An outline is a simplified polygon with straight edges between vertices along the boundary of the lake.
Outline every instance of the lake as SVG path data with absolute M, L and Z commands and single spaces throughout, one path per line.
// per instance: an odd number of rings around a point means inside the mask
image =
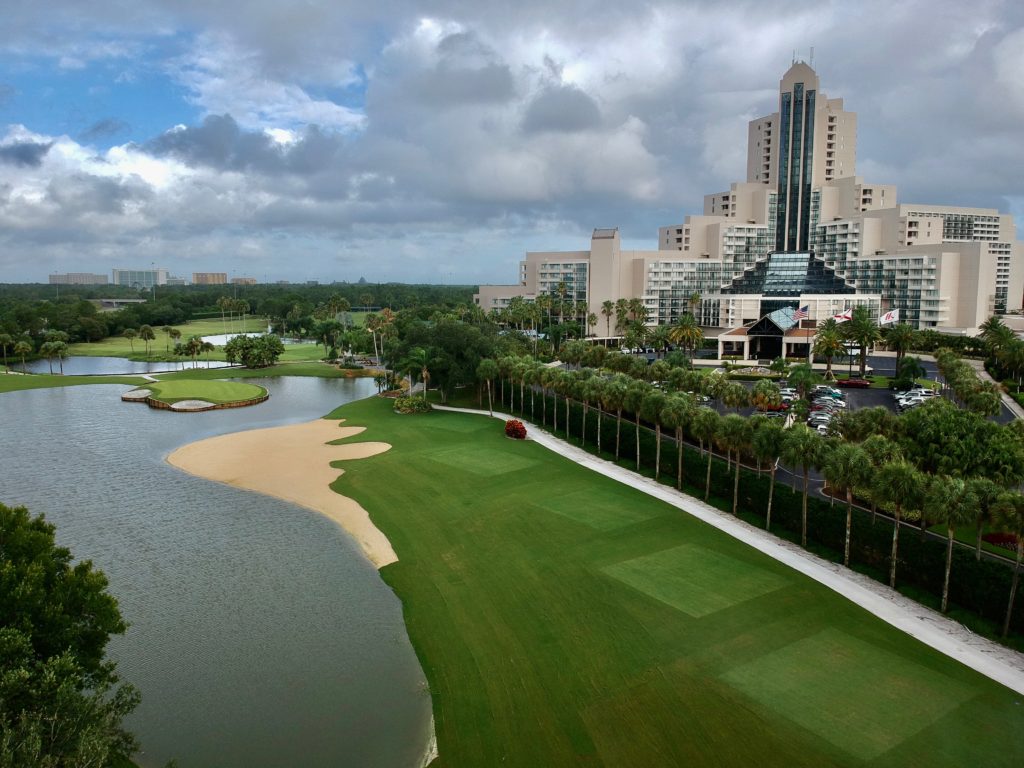
M 0 457 L 0 502 L 25 505 L 57 525 L 57 540 L 81 559 L 90 559 L 105 572 L 131 628 L 108 646 L 123 679 L 139 687 L 144 701 L 127 723 L 144 745 L 137 762 L 147 768 L 175 759 L 180 768 L 196 766 L 417 766 L 426 747 L 431 705 L 423 674 L 406 635 L 399 602 L 350 538 L 331 521 L 295 505 L 192 477 L 166 464 L 165 455 L 181 445 L 207 436 L 318 418 L 340 404 L 373 393 L 372 379 L 271 378 L 246 380 L 269 388 L 271 399 L 255 407 L 188 414 L 149 409 L 119 401 L 127 386 L 99 385 L 0 394 L 0 421 L 4 426 L 4 449 Z

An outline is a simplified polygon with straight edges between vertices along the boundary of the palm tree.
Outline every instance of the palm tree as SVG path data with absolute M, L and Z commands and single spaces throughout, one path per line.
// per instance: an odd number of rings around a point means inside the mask
M 542 400 L 542 418 L 544 425 L 546 423 L 547 399 L 550 393 L 555 394 L 555 399 L 553 411 L 553 430 L 557 433 L 557 395 L 555 391 L 560 373 L 559 369 L 553 367 L 551 368 L 544 368 L 540 376 L 543 397 Z
M 869 310 L 867 306 L 862 305 L 855 308 L 852 313 L 852 319 L 843 324 L 843 335 L 848 339 L 857 343 L 859 347 L 859 366 L 860 378 L 864 377 L 866 369 L 866 357 L 869 349 L 877 342 L 881 340 L 881 333 L 875 321 L 871 319 Z
M 169 353 L 172 327 L 168 325 L 164 325 L 160 330 L 166 335 L 165 342 L 165 353 Z
M 906 323 L 898 323 L 891 326 L 884 334 L 885 344 L 896 352 L 896 359 L 897 367 L 904 356 L 913 346 L 917 337 L 917 332 L 913 327 Z
M 711 447 L 718 433 L 721 419 L 717 411 L 706 407 L 699 407 L 692 420 L 691 430 L 700 442 L 702 453 L 706 442 L 708 446 L 706 480 L 704 501 L 708 500 L 710 492 L 711 465 L 713 454 Z
M 737 414 L 729 414 L 722 419 L 719 437 L 727 451 L 735 452 L 735 469 L 732 512 L 734 516 L 738 514 L 738 495 L 740 475 L 742 465 L 741 458 L 743 451 L 748 450 L 752 439 L 753 431 L 749 420 Z
M 22 364 L 22 370 L 23 376 L 26 372 L 25 356 L 33 352 L 33 346 L 29 341 L 22 339 L 15 343 L 12 351 L 16 355 L 20 357 Z
M 834 357 L 846 351 L 838 328 L 821 327 L 818 331 L 815 338 L 813 349 L 813 355 L 825 358 L 827 366 L 825 376 L 827 380 L 833 379 L 832 366 Z
M 940 610 L 944 614 L 947 609 L 954 537 L 956 527 L 974 520 L 978 499 L 974 494 L 970 483 L 960 478 L 937 476 L 932 482 L 925 499 L 924 508 L 928 511 L 931 518 L 945 523 L 947 528 L 947 547 L 943 590 Z
M 789 372 L 788 379 L 788 384 L 792 387 L 796 388 L 801 398 L 806 398 L 807 394 L 815 386 L 821 383 L 823 379 L 819 374 L 814 371 L 812 366 L 806 363 L 801 363 L 792 366 Z
M 601 309 L 601 315 L 606 319 L 606 336 L 610 337 L 610 320 L 615 311 L 615 303 L 609 299 L 602 302 Z
M 897 460 L 884 465 L 875 476 L 871 493 L 880 500 L 894 504 L 894 522 L 890 564 L 890 572 L 889 587 L 895 588 L 897 561 L 898 537 L 902 512 L 905 507 L 913 508 L 919 505 L 922 486 L 921 474 L 909 463 L 903 460 Z
M 754 432 L 751 443 L 752 453 L 759 464 L 768 463 L 770 467 L 770 482 L 766 515 L 766 531 L 770 529 L 771 513 L 778 460 L 784 451 L 784 445 L 788 432 L 777 424 L 770 423 L 759 427 Z
M 123 336 L 129 340 L 131 352 L 134 353 L 133 341 L 138 335 L 138 330 L 130 328 L 126 328 L 122 333 Z
M 169 334 L 170 338 L 176 343 L 181 338 L 182 334 L 181 330 L 171 327 Z
M 628 385 L 628 378 L 618 373 L 611 379 L 606 381 L 601 394 L 601 405 L 610 413 L 615 411 L 616 417 L 615 457 L 617 461 L 619 457 L 622 413 Z
M 641 408 L 643 418 L 655 425 L 656 441 L 655 480 L 659 479 L 660 471 L 661 441 L 661 414 L 666 402 L 666 397 L 661 391 L 652 388 L 644 399 Z
M 200 347 L 200 351 L 206 353 L 207 368 L 209 368 L 209 353 L 215 350 L 215 346 L 212 342 L 206 341 L 201 341 Z
M 646 382 L 640 381 L 635 381 L 628 386 L 624 400 L 624 408 L 634 415 L 635 433 L 636 472 L 640 470 L 640 427 L 641 409 L 648 393 L 652 388 Z
M 819 432 L 810 430 L 805 424 L 800 424 L 791 428 L 790 433 L 786 442 L 783 456 L 786 463 L 795 466 L 799 465 L 803 472 L 801 546 L 806 548 L 807 540 L 807 512 L 809 475 L 810 469 L 821 465 L 825 457 L 825 443 Z
M 997 524 L 1001 529 L 1014 535 L 1016 539 L 1016 559 L 1007 608 L 1003 626 L 1002 636 L 1006 638 L 1009 629 L 1015 597 L 1018 585 L 1022 559 L 1024 555 L 1024 496 L 1015 492 L 1008 492 L 1002 496 L 993 508 L 993 515 Z
M 746 407 L 750 402 L 750 393 L 740 382 L 729 382 L 724 386 L 720 395 L 721 402 L 724 406 L 736 409 Z
M 14 338 L 10 334 L 4 333 L 0 333 L 0 347 L 2 347 L 3 353 L 3 362 L 5 371 L 9 372 L 10 370 L 8 363 L 7 355 L 9 346 L 13 346 L 15 342 Z
M 703 341 L 704 335 L 695 317 L 691 314 L 684 314 L 679 319 L 670 329 L 670 338 L 673 343 L 682 345 L 688 351 L 691 362 L 694 356 L 696 349 L 700 347 Z
M 418 368 L 423 386 L 423 400 L 427 401 L 427 394 L 429 383 L 429 373 L 430 357 L 428 352 L 421 347 L 417 347 L 411 350 L 406 360 L 405 366 L 410 369 L 410 374 Z
M 688 422 L 692 414 L 694 406 L 692 398 L 683 394 L 673 394 L 667 398 L 660 416 L 661 423 L 667 428 L 674 429 L 677 448 L 677 489 L 681 490 L 683 482 L 683 456 L 684 452 L 683 431 L 684 427 Z
M 777 408 L 781 405 L 782 399 L 778 385 L 768 379 L 762 379 L 756 382 L 751 394 L 751 400 L 755 406 L 759 411 L 765 411 L 770 407 Z
M 40 346 L 40 353 L 46 357 L 48 361 L 50 375 L 53 375 L 52 364 L 52 360 L 56 353 L 55 348 L 57 342 L 47 341 Z
M 152 327 L 146 323 L 139 327 L 138 336 L 145 342 L 146 354 L 148 358 L 150 354 L 150 345 L 149 343 L 155 339 L 155 333 Z
M 584 390 L 586 399 L 594 404 L 597 411 L 597 429 L 596 448 L 599 455 L 601 451 L 601 439 L 603 408 L 602 409 L 604 391 L 608 382 L 599 376 L 591 376 L 584 384 Z
M 875 473 L 888 464 L 901 460 L 903 456 L 902 451 L 897 443 L 881 434 L 874 434 L 864 440 L 861 446 L 867 455 Z M 871 492 L 871 502 L 872 524 L 875 522 L 877 513 L 877 498 L 872 487 Z
M 559 376 L 557 382 L 556 391 L 563 395 L 565 404 L 565 431 L 566 439 L 568 442 L 570 435 L 570 401 L 575 385 L 576 377 L 571 373 L 566 371 L 562 371 Z
M 972 492 L 978 501 L 974 517 L 976 528 L 976 539 L 975 556 L 978 562 L 981 558 L 983 527 L 993 522 L 992 515 L 993 506 L 1004 492 L 1003 488 L 988 478 L 974 478 L 968 481 Z
M 873 474 L 873 469 L 869 456 L 861 447 L 850 443 L 841 443 L 831 451 L 824 465 L 824 475 L 832 489 L 843 489 L 846 495 L 847 505 L 844 550 L 844 566 L 849 566 L 852 517 L 853 490 L 868 484 Z

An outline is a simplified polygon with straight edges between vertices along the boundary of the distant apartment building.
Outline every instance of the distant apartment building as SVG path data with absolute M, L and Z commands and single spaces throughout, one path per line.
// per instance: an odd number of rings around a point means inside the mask
M 255 285 L 257 282 L 256 278 L 252 277 L 235 277 L 230 280 L 231 284 L 236 285 Z
M 901 319 L 918 328 L 974 330 L 992 314 L 1021 310 L 1024 293 L 1024 244 L 1017 242 L 1013 217 L 993 209 L 899 203 L 896 186 L 868 183 L 856 174 L 856 114 L 846 111 L 842 99 L 830 99 L 821 93 L 817 75 L 806 63 L 796 61 L 780 82 L 778 112 L 749 122 L 747 180 L 705 197 L 703 213 L 659 229 L 657 250 L 623 252 L 616 229 L 595 229 L 588 251 L 527 253 L 520 265 L 519 285 L 481 287 L 474 300 L 485 310 L 503 307 L 516 295 L 530 300 L 547 293 L 586 302 L 599 319 L 605 300 L 642 298 L 652 325 L 674 323 L 683 312 L 693 311 L 703 326 L 724 328 L 748 325 L 783 308 L 810 307 L 810 320 L 820 320 L 863 303 L 875 314 L 899 308 Z M 606 328 L 602 318 L 593 332 Z
M 192 277 L 192 283 L 195 285 L 219 285 L 227 283 L 227 273 L 221 272 L 193 272 Z
M 154 268 L 152 269 L 112 269 L 112 283 L 115 285 L 131 287 L 139 289 L 150 289 L 154 286 L 168 285 L 169 271 L 164 268 Z
M 104 274 L 84 273 L 55 273 L 49 275 L 49 284 L 54 285 L 107 285 L 109 281 L 108 277 Z

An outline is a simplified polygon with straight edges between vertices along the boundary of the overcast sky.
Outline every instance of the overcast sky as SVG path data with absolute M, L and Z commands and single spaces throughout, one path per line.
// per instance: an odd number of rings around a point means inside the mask
M 813 48 L 823 91 L 859 115 L 858 172 L 870 182 L 898 184 L 901 201 L 989 206 L 1024 216 L 1024 3 L 1011 1 L 753 2 L 440 2 L 145 0 L 5 0 L 0 25 L 0 282 L 46 281 L 48 273 L 162 265 L 187 278 L 194 271 L 221 271 L 263 279 L 438 282 L 513 282 L 525 250 L 584 249 L 594 227 L 619 226 L 628 247 L 655 249 L 658 227 L 701 212 L 702 196 L 744 179 L 747 120 L 776 110 L 778 81 L 793 60 Z

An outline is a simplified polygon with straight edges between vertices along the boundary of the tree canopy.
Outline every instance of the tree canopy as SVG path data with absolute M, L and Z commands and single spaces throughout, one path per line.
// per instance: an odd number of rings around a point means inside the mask
M 134 737 L 121 727 L 121 720 L 136 707 L 140 697 L 131 685 L 119 684 L 113 663 L 105 660 L 105 648 L 111 635 L 123 633 L 126 628 L 115 599 L 107 592 L 107 578 L 88 561 L 74 563 L 69 550 L 55 545 L 54 527 L 41 516 L 32 517 L 24 507 L 10 508 L 0 503 L 0 765 L 53 767 L 64 766 L 105 766 L 128 758 L 138 748 Z

